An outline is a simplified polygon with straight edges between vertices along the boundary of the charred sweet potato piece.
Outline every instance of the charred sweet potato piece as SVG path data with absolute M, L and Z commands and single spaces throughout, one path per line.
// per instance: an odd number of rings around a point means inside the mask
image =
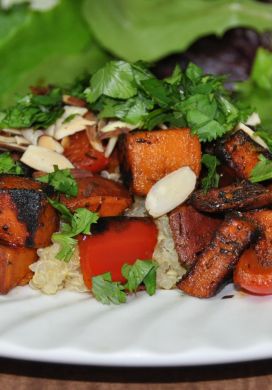
M 207 215 L 199 212 L 190 205 L 184 204 L 173 210 L 169 215 L 169 222 L 175 244 L 175 248 L 178 254 L 180 263 L 189 269 L 194 264 L 196 257 L 210 242 L 215 231 L 222 222 L 222 219 Z
M 218 168 L 218 173 L 220 176 L 219 183 L 219 187 L 224 187 L 240 181 L 235 172 L 233 169 L 226 165 L 220 165 Z
M 220 159 L 232 168 L 236 172 L 237 176 L 243 179 L 249 179 L 251 174 L 252 170 L 259 161 L 259 155 L 262 154 L 271 159 L 271 154 L 267 150 L 257 143 L 252 140 L 242 129 L 238 131 L 233 133 L 218 142 L 216 149 L 216 153 Z
M 272 267 L 272 210 L 264 209 L 262 210 L 258 210 L 252 211 L 245 213 L 245 216 L 257 224 L 262 234 L 254 246 L 254 250 L 256 253 L 257 257 L 263 266 L 268 266 Z
M 266 206 L 272 204 L 272 188 L 264 187 L 261 185 L 253 184 L 246 182 L 234 184 L 220 188 L 214 188 L 207 192 L 200 190 L 193 193 L 190 199 L 190 203 L 199 211 L 212 213 L 221 212 L 229 210 L 248 210 Z
M 243 251 L 250 243 L 256 231 L 255 225 L 248 220 L 233 215 L 231 218 L 227 218 L 219 227 L 213 239 L 209 245 L 198 257 L 194 266 L 178 285 L 180 289 L 189 295 L 201 298 L 208 298 L 214 295 L 222 282 L 227 278 Z
M 57 231 L 59 226 L 59 218 L 53 207 L 48 203 L 46 195 L 43 191 L 40 183 L 36 182 L 29 178 L 13 176 L 0 176 L 0 240 L 10 246 L 23 246 L 37 248 L 46 246 L 50 244 L 53 232 Z
M 78 186 L 78 196 L 71 198 L 67 198 L 65 195 L 61 196 L 61 202 L 65 204 L 71 211 L 75 211 L 78 207 L 84 207 L 94 212 L 98 212 L 101 217 L 114 216 L 122 214 L 126 208 L 130 207 L 132 203 L 132 199 L 126 188 L 122 185 L 111 180 L 106 179 L 100 176 L 94 176 L 92 177 L 84 177 L 76 179 Z
M 25 279 L 29 272 L 29 265 L 33 263 L 37 260 L 37 253 L 36 249 L 20 247 L 11 247 L 0 245 L 0 294 L 6 294 L 10 290 L 20 284 Z
M 159 180 L 166 175 L 179 168 L 185 166 L 190 166 L 198 177 L 201 167 L 201 147 L 198 137 L 192 135 L 189 129 L 174 129 L 150 131 L 139 131 L 126 134 L 120 137 L 119 147 L 121 168 L 125 183 L 130 186 L 132 192 L 138 195 L 146 195 L 152 186 Z

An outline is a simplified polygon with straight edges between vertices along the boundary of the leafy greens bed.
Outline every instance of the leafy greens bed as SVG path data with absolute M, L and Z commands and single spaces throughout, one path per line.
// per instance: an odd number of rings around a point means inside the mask
M 100 67 L 113 55 L 130 61 L 141 60 L 155 61 L 171 53 L 182 51 L 199 38 L 208 34 L 222 35 L 226 30 L 238 26 L 250 27 L 260 32 L 270 28 L 272 20 L 272 6 L 253 0 L 234 1 L 224 0 L 198 0 L 190 2 L 176 0 L 170 2 L 135 0 L 127 1 L 117 0 L 113 2 L 108 0 L 95 1 L 83 0 L 59 0 L 55 6 L 43 12 L 30 9 L 27 1 L 2 1 L 1 4 L 24 3 L 7 9 L 0 7 L 0 56 L 5 59 L 0 66 L 1 83 L 0 90 L 0 105 L 8 105 L 17 93 L 24 93 L 29 85 L 40 83 L 66 83 L 85 71 L 92 72 Z

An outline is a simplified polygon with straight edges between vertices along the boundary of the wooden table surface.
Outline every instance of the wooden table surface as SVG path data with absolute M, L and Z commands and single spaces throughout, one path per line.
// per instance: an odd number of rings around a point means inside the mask
M 53 390 L 57 389 L 72 390 L 94 389 L 99 390 L 182 390 L 186 389 L 195 390 L 254 390 L 258 389 L 263 390 L 272 389 L 272 360 L 264 360 L 256 362 L 211 366 L 176 368 L 119 368 L 61 365 L 38 363 L 16 360 L 0 359 L 0 390 L 7 390 Z

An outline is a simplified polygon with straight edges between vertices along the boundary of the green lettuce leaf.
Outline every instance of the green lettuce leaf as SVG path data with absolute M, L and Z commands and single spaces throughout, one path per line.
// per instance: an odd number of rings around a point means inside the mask
M 154 61 L 168 54 L 184 50 L 199 37 L 211 34 L 221 35 L 228 29 L 239 26 L 243 26 L 261 31 L 271 28 L 272 22 L 272 6 L 252 0 L 200 0 L 188 1 L 174 0 L 170 1 L 152 0 L 131 0 L 127 1 L 121 0 L 104 0 L 94 1 L 84 0 L 84 15 L 100 44 L 119 57 L 131 61 L 139 60 Z
M 238 92 L 238 98 L 247 104 L 252 106 L 254 109 L 260 116 L 262 122 L 262 126 L 265 127 L 271 128 L 272 112 L 272 53 L 260 47 L 257 52 L 250 77 L 247 81 L 240 83 L 236 83 L 236 89 Z M 262 136 L 261 134 L 258 135 Z
M 25 93 L 29 85 L 55 83 L 59 85 L 70 82 L 77 76 L 83 72 L 91 72 L 96 70 L 110 58 L 94 41 L 92 34 L 82 15 L 81 8 L 82 0 L 62 0 L 57 6 L 47 12 L 37 12 L 29 10 L 28 6 L 24 5 L 17 6 L 8 11 L 0 10 L 0 58 L 5 59 L 0 62 L 0 105 L 7 105 L 14 101 L 15 95 Z

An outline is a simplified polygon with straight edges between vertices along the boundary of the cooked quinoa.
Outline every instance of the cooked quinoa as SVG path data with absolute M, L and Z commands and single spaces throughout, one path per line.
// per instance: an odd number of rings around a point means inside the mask
M 84 283 L 80 267 L 80 261 L 78 248 L 77 246 L 73 256 L 69 262 L 60 261 L 56 257 L 60 246 L 56 243 L 48 247 L 42 249 L 38 249 L 39 260 L 29 267 L 35 273 L 30 283 L 31 288 L 37 289 L 46 294 L 55 294 L 62 289 L 66 289 L 80 292 L 84 292 L 88 291 Z M 157 288 L 168 289 L 174 288 L 177 282 L 186 271 L 182 268 L 178 260 L 178 256 L 175 250 L 174 244 L 167 216 L 165 215 L 155 220 L 159 232 L 158 237 L 158 241 L 153 254 L 153 259 L 157 262 L 159 266 L 157 270 Z M 131 217 L 133 216 L 142 217 L 147 215 L 143 199 L 136 197 L 133 207 L 126 212 L 126 215 Z

